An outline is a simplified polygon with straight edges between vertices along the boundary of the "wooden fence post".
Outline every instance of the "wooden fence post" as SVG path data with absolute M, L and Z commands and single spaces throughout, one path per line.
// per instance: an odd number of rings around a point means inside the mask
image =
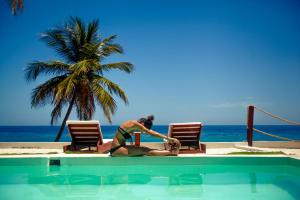
M 248 110 L 247 125 L 247 136 L 248 146 L 252 146 L 253 144 L 253 130 L 254 114 L 254 107 L 255 106 L 252 105 L 248 106 Z

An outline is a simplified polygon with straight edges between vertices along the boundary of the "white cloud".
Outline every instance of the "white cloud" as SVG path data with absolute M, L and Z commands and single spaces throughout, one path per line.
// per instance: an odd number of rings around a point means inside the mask
M 251 104 L 252 103 L 246 102 L 223 102 L 225 103 L 210 104 L 209 107 L 214 108 L 228 108 L 241 107 L 245 107 Z
M 239 101 L 235 102 L 226 102 L 211 104 L 207 105 L 212 108 L 244 108 L 250 105 L 264 106 L 268 106 L 272 104 L 271 103 L 265 102 L 256 102 L 252 101 L 255 99 L 252 97 L 247 97 L 246 100 Z

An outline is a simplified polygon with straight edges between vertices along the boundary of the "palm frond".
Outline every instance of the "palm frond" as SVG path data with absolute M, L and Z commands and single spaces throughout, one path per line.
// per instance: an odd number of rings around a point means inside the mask
M 117 35 L 114 35 L 110 36 L 106 38 L 105 38 L 101 41 L 105 44 L 108 44 L 113 42 L 117 37 Z
M 88 60 L 83 60 L 76 63 L 69 68 L 73 71 L 74 75 L 79 76 L 85 74 L 86 74 L 91 71 L 93 71 L 97 68 L 99 64 L 97 60 L 91 59 L 86 59 Z
M 51 113 L 51 122 L 50 122 L 52 126 L 56 121 L 57 123 L 58 118 L 61 116 L 61 112 L 63 108 L 63 106 L 68 102 L 64 101 L 64 99 L 62 99 L 56 103 L 54 108 Z
M 70 46 L 68 40 L 69 40 L 68 35 L 67 33 L 66 35 L 66 29 L 61 27 L 56 27 L 56 28 L 49 30 L 41 34 L 41 40 L 47 43 L 47 45 L 51 47 L 52 48 L 54 48 L 57 53 L 68 61 L 68 62 L 73 61 L 76 57 L 76 55 L 74 53 L 74 49 L 71 47 Z
M 98 84 L 105 90 L 107 90 L 110 94 L 114 94 L 120 97 L 125 103 L 126 104 L 128 104 L 128 99 L 124 91 L 119 85 L 114 83 L 108 79 L 104 77 L 96 75 L 94 77 L 93 84 L 94 86 Z
M 80 53 L 80 60 L 89 59 L 93 59 L 97 61 L 98 62 L 100 58 L 100 55 L 98 50 L 98 46 L 97 44 L 93 44 L 87 43 L 85 44 L 81 47 L 79 51 Z
M 29 81 L 36 80 L 39 75 L 41 74 L 50 75 L 48 74 L 55 75 L 60 75 L 65 74 L 70 72 L 69 69 L 70 66 L 69 65 L 59 61 L 54 61 L 46 62 L 34 61 L 36 62 L 29 63 L 26 68 L 25 71 L 25 76 L 27 81 Z
M 113 44 L 113 40 L 118 36 L 114 35 L 109 37 L 108 37 L 104 39 L 100 42 L 98 44 L 99 48 L 98 46 L 99 54 L 102 56 L 106 57 L 112 54 L 117 53 L 121 54 L 123 53 L 123 49 L 120 44 L 114 43 Z
M 74 27 L 75 25 L 70 22 L 69 22 L 65 24 L 64 31 L 65 36 L 67 39 L 69 48 L 72 49 L 72 52 L 74 56 L 72 62 L 76 62 L 80 60 L 80 56 L 79 51 L 81 47 L 80 40 L 76 31 L 76 27 Z
M 93 91 L 95 98 L 97 102 L 101 107 L 106 117 L 111 124 L 111 115 L 114 114 L 117 108 L 116 102 L 112 96 L 102 87 L 98 84 L 93 84 Z
M 99 39 L 97 34 L 99 23 L 99 21 L 98 20 L 94 20 L 90 23 L 89 23 L 86 35 L 86 42 L 89 43 L 93 43 L 97 41 L 97 39 Z
M 62 99 L 66 99 L 66 100 L 70 101 L 75 91 L 77 82 L 76 77 L 73 73 L 72 75 L 67 76 L 65 79 L 58 84 L 57 89 L 55 92 L 54 97 L 54 102 L 58 102 Z
M 114 54 L 122 54 L 123 52 L 123 47 L 122 49 L 121 45 L 117 44 L 111 44 L 107 45 L 102 48 L 102 52 L 103 56 L 107 57 L 108 56 Z
M 101 68 L 101 70 L 108 71 L 113 69 L 117 69 L 121 71 L 123 71 L 127 73 L 131 73 L 134 69 L 134 68 L 133 64 L 132 64 L 128 62 L 118 62 L 114 63 L 104 64 L 100 66 Z
M 77 29 L 78 38 L 80 38 L 80 42 L 81 46 L 85 44 L 86 42 L 86 29 L 84 23 L 78 18 L 76 18 L 76 31 Z
M 58 76 L 53 78 L 38 86 L 33 90 L 31 97 L 31 106 L 33 107 L 42 106 L 48 103 L 52 103 L 53 101 L 53 97 L 58 86 L 67 76 L 65 75 L 61 75 L 63 76 Z

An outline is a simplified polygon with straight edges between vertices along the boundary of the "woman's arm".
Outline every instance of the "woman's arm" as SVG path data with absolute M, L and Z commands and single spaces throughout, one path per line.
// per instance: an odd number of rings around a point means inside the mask
M 169 137 L 165 135 L 159 133 L 155 131 L 148 129 L 141 124 L 137 122 L 134 122 L 134 124 L 138 127 L 139 131 L 145 132 L 152 136 L 160 138 L 165 139 L 169 141 L 174 142 L 176 139 Z

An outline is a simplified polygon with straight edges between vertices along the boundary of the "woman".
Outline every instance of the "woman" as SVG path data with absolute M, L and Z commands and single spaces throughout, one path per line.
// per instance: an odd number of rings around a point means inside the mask
M 156 156 L 178 155 L 180 143 L 177 139 L 169 137 L 159 133 L 152 130 L 151 129 L 153 122 L 154 118 L 155 117 L 151 115 L 146 118 L 142 118 L 137 121 L 136 120 L 132 120 L 124 122 L 118 129 L 113 139 L 112 146 L 111 151 L 110 149 L 111 156 L 143 156 L 141 155 Z M 126 140 L 130 140 L 132 144 L 132 140 L 131 135 L 136 132 L 146 133 L 153 136 L 161 138 L 167 141 L 172 146 L 171 150 L 159 150 L 153 149 L 146 147 L 140 147 L 132 145 L 126 145 Z

